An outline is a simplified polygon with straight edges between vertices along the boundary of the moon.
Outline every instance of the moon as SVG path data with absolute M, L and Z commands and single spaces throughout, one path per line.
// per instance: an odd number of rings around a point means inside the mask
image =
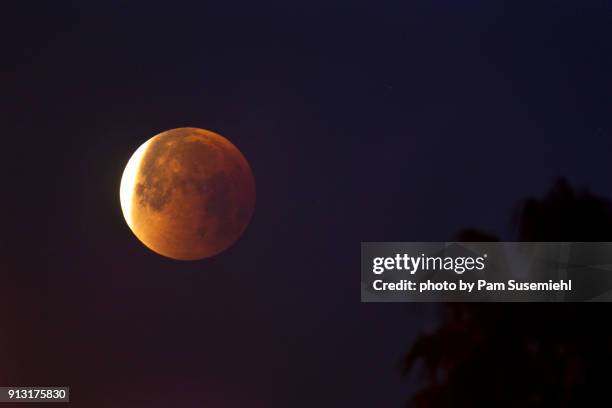
M 143 244 L 158 254 L 177 260 L 195 260 L 210 257 L 222 252 L 234 244 L 244 232 L 254 212 L 256 195 L 254 177 L 248 162 L 239 150 L 229 140 L 214 132 L 197 128 L 178 128 L 163 132 L 149 139 L 136 150 L 129 160 L 122 175 L 120 187 L 120 201 L 123 215 L 130 229 Z

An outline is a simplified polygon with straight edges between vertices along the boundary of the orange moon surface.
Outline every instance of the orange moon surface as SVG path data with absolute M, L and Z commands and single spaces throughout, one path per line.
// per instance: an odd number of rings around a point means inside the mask
M 141 145 L 131 157 L 122 175 L 120 190 L 120 199 L 123 214 L 129 227 L 141 242 L 156 253 L 178 260 L 198 260 L 219 254 L 234 244 L 244 232 L 253 214 L 256 199 L 255 182 L 250 166 L 240 151 L 227 139 L 213 132 L 197 128 L 177 128 L 158 134 Z

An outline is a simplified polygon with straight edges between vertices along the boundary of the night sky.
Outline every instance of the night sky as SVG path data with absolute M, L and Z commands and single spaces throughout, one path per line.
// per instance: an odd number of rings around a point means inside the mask
M 544 194 L 558 176 L 605 197 L 612 197 L 610 154 L 612 147 L 612 7 L 608 2 L 388 1 L 313 0 L 306 2 L 205 1 L 192 3 L 143 1 L 21 2 L 1 8 L 0 122 L 2 126 L 2 257 L 0 261 L 0 385 L 69 385 L 74 407 L 400 407 L 411 387 L 400 381 L 399 361 L 419 333 L 435 324 L 432 305 L 360 304 L 360 241 L 446 241 L 462 228 L 474 226 L 512 240 L 512 213 L 523 199 Z M 125 163 L 140 144 L 161 131 L 186 126 L 210 129 L 230 139 L 250 162 L 257 184 L 257 205 L 251 224 L 236 245 L 217 257 L 195 262 L 177 262 L 152 253 L 135 238 L 122 218 L 118 188 Z

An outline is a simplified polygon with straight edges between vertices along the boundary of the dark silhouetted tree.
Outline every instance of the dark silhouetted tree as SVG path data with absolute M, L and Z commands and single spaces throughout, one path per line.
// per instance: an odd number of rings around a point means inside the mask
M 612 312 L 608 304 L 538 304 L 528 303 L 468 304 L 455 303 L 440 305 L 440 324 L 433 332 L 420 336 L 402 362 L 404 376 L 412 375 L 420 381 L 420 387 L 408 403 L 408 407 L 427 408 L 454 407 L 571 407 L 604 406 L 612 404 L 608 376 L 612 368 L 612 325 L 608 321 L 608 312 Z M 577 192 L 564 180 L 560 180 L 542 200 L 530 199 L 523 203 L 517 213 L 518 237 L 520 241 L 612 241 L 612 206 L 609 201 L 587 192 Z M 456 240 L 469 241 L 493 241 L 498 239 L 474 229 L 460 231 Z

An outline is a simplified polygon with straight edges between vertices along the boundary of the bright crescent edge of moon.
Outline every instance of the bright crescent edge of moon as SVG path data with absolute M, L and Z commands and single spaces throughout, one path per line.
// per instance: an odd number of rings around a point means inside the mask
M 150 138 L 136 150 L 129 160 L 122 175 L 120 186 L 120 202 L 123 214 L 130 229 L 133 229 L 132 216 L 133 193 L 135 189 L 137 175 L 142 161 L 151 142 L 155 138 Z

